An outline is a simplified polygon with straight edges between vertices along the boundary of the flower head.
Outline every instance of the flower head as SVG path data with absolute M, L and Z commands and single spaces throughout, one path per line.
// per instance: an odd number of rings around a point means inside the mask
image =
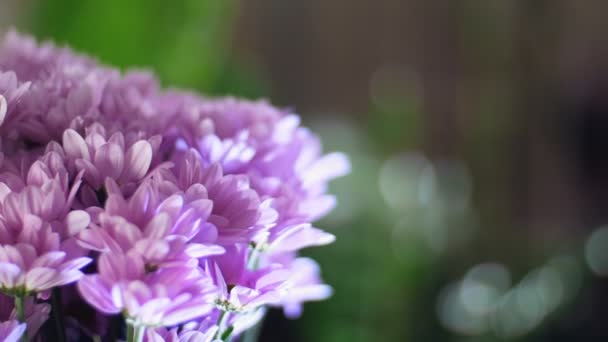
M 78 288 L 83 297 L 98 310 L 107 314 L 114 314 L 122 312 L 136 324 L 148 326 L 171 326 L 188 321 L 206 314 L 213 308 L 212 301 L 215 289 L 210 280 L 205 274 L 195 268 L 181 267 L 162 268 L 147 274 L 144 261 L 138 253 L 123 254 L 113 253 L 103 253 L 100 257 L 98 263 L 98 274 L 86 275 L 78 284 Z
M 97 191 L 103 186 L 106 179 L 112 179 L 128 193 L 133 191 L 137 185 L 148 173 L 152 164 L 153 155 L 160 144 L 160 137 L 156 136 L 149 139 L 140 139 L 136 136 L 130 135 L 124 136 L 122 132 L 117 132 L 106 138 L 106 129 L 97 123 L 86 129 L 87 133 L 84 138 L 73 129 L 69 129 L 64 132 L 62 139 L 68 166 L 76 172 L 83 171 L 85 184 L 89 186 L 85 190 L 89 193 Z
M 213 203 L 213 208 L 209 220 L 218 230 L 218 242 L 223 245 L 237 243 L 247 243 L 257 233 L 274 225 L 277 216 L 275 211 L 271 206 L 271 201 L 262 201 L 254 190 L 250 188 L 248 176 L 240 175 L 225 175 L 220 164 L 214 163 L 205 165 L 198 151 L 191 149 L 180 155 L 176 168 L 176 182 L 181 189 L 196 190 L 201 197 L 210 199 Z
M 74 243 L 74 235 L 87 226 L 89 217 L 86 212 L 69 209 L 75 190 L 78 186 L 78 177 L 75 186 L 69 188 L 66 170 L 56 167 L 52 152 L 41 159 L 33 163 L 28 172 L 25 181 L 20 181 L 18 177 L 9 177 L 5 174 L 6 183 L 0 183 L 1 192 L 0 199 L 0 285 L 4 292 L 23 294 L 44 292 L 56 286 L 64 285 L 78 280 L 82 275 L 79 269 L 88 264 L 92 259 L 83 256 Z M 14 189 L 9 188 L 9 183 Z
M 207 223 L 213 203 L 209 200 L 200 196 L 193 190 L 182 193 L 170 183 L 150 180 L 143 183 L 130 198 L 126 199 L 119 193 L 110 193 L 106 202 L 105 210 L 100 213 L 90 229 L 82 231 L 78 240 L 81 247 L 100 252 L 125 253 L 132 251 L 139 253 L 149 267 L 156 267 L 176 262 L 184 264 L 198 263 L 194 258 L 223 253 L 224 249 L 216 244 L 217 232 L 214 226 Z
M 246 245 L 236 245 L 227 250 L 225 254 L 213 258 L 214 260 L 206 265 L 208 272 L 219 290 L 219 296 L 216 301 L 217 306 L 225 311 L 242 312 L 251 311 L 267 304 L 279 304 L 282 292 L 288 285 L 286 281 L 289 276 L 288 271 L 279 264 L 273 264 L 258 270 L 252 270 L 248 268 L 248 250 Z

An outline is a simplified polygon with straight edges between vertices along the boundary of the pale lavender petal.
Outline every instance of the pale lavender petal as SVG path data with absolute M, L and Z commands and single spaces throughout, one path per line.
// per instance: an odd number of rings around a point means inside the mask
M 149 238 L 161 238 L 167 235 L 171 228 L 169 215 L 166 213 L 161 213 L 156 216 L 149 222 L 145 228 L 144 234 Z
M 7 104 L 6 100 L 4 96 L 0 95 L 0 124 L 1 126 L 4 121 L 6 116 L 7 110 Z
M 76 286 L 83 298 L 90 304 L 98 310 L 106 314 L 116 314 L 120 312 L 120 308 L 113 305 L 110 292 L 97 275 L 83 276 Z
M 0 323 L 0 339 L 4 342 L 19 342 L 26 330 L 26 324 L 21 322 L 21 325 L 18 321 L 14 320 Z
M 273 252 L 278 253 L 298 250 L 306 247 L 327 245 L 335 241 L 335 236 L 319 229 L 313 227 L 308 224 L 302 224 L 300 225 L 292 226 L 281 233 L 271 244 L 271 248 Z
M 219 255 L 223 254 L 226 250 L 222 247 L 217 245 L 210 245 L 195 243 L 191 243 L 186 247 L 185 251 L 188 256 L 195 258 L 201 258 L 214 255 Z
M 60 264 L 64 260 L 66 253 L 62 251 L 53 251 L 44 254 L 37 258 L 31 265 L 32 268 L 39 267 L 54 267 Z
M 26 273 L 25 280 L 25 287 L 29 290 L 35 291 L 39 291 L 46 290 L 58 285 L 62 285 L 63 283 L 59 278 L 61 277 L 59 273 L 54 269 L 49 267 L 35 267 L 30 270 Z
M 343 176 L 349 173 L 351 167 L 348 158 L 345 154 L 335 152 L 326 155 L 319 159 L 312 165 L 306 169 L 305 174 L 302 180 L 304 186 L 306 187 L 321 182 L 325 182 L 334 178 Z
M 325 195 L 313 198 L 302 201 L 299 208 L 299 212 L 307 216 L 309 220 L 314 221 L 321 218 L 335 208 L 336 204 L 336 200 L 335 196 L 331 195 Z
M 118 144 L 112 143 L 108 143 L 103 145 L 97 149 L 94 162 L 97 169 L 101 171 L 100 173 L 108 177 L 115 179 L 119 177 L 123 171 L 124 159 L 123 150 Z
M 66 224 L 67 232 L 68 236 L 73 236 L 79 233 L 89 225 L 90 221 L 90 215 L 86 212 L 82 210 L 75 210 L 68 213 L 66 217 Z
M 88 257 L 80 257 L 78 258 L 72 259 L 68 261 L 61 264 L 60 269 L 62 272 L 65 271 L 72 271 L 81 269 L 87 265 L 92 262 L 92 259 Z
M 138 141 L 127 150 L 125 158 L 125 168 L 122 177 L 127 180 L 141 179 L 147 172 L 151 164 L 152 156 L 152 146 L 146 141 Z
M 170 250 L 169 245 L 166 241 L 158 239 L 144 239 L 137 242 L 134 247 L 136 251 L 142 255 L 146 260 L 155 262 L 159 262 L 163 260 L 168 254 Z
M 91 160 L 90 154 L 87 145 L 85 141 L 76 131 L 72 129 L 67 129 L 63 134 L 63 146 L 66 154 L 73 158 L 82 158 L 86 160 Z
M 19 285 L 19 277 L 21 273 L 21 269 L 14 264 L 5 262 L 0 262 L 0 283 L 3 287 L 8 288 L 13 288 Z
M 85 84 L 69 93 L 66 102 L 67 112 L 75 116 L 78 115 L 85 114 L 90 109 L 93 104 L 93 96 L 91 88 Z
M 211 303 L 198 301 L 194 301 L 180 307 L 172 311 L 168 314 L 163 317 L 163 323 L 167 326 L 172 326 L 181 323 L 186 322 L 191 320 L 202 316 L 210 312 L 214 307 Z

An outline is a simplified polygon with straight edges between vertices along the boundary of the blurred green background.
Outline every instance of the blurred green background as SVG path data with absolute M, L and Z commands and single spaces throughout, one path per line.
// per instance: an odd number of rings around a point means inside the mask
M 608 273 L 608 228 L 602 228 L 608 218 L 608 51 L 606 13 L 608 2 L 569 0 L 542 1 L 342 0 L 178 0 L 116 0 L 94 1 L 64 0 L 3 0 L 0 4 L 0 30 L 13 26 L 43 39 L 50 39 L 96 56 L 103 62 L 123 68 L 139 67 L 155 70 L 164 86 L 191 88 L 212 95 L 229 94 L 251 98 L 267 97 L 280 106 L 292 106 L 324 139 L 326 149 L 346 151 L 352 158 L 353 174 L 331 184 L 339 198 L 339 207 L 319 224 L 339 237 L 333 246 L 305 251 L 321 263 L 325 280 L 335 288 L 335 295 L 326 302 L 308 304 L 301 320 L 287 321 L 280 312 L 272 312 L 265 322 L 261 341 L 459 341 L 594 341 L 608 338 L 608 283 L 602 276 Z

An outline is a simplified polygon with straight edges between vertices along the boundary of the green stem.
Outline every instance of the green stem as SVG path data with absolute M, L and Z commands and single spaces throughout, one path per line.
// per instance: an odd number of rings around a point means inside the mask
M 136 327 L 135 328 L 135 332 L 133 342 L 142 342 L 143 340 L 144 335 L 145 331 L 145 326 L 141 325 Z
M 52 311 L 55 323 L 57 342 L 65 342 L 66 340 L 65 332 L 64 327 L 64 320 L 61 302 L 62 302 L 61 297 L 61 290 L 58 288 L 53 289 L 51 299 Z
M 259 260 L 259 255 L 260 253 L 257 247 L 254 247 L 251 251 L 250 255 L 249 256 L 247 264 L 247 268 L 251 270 L 255 270 L 258 268 Z
M 133 342 L 134 340 L 134 326 L 128 323 L 127 324 L 127 332 L 126 341 L 129 342 Z
M 129 322 L 127 319 L 127 342 L 142 342 L 143 340 L 145 330 L 145 326 L 141 325 L 137 325 L 137 324 L 133 322 Z
M 17 317 L 19 321 L 19 322 L 24 323 L 26 322 L 25 317 L 25 296 L 21 295 L 15 297 L 15 308 L 17 313 Z M 23 335 L 21 339 L 22 342 L 28 342 L 29 340 L 28 336 L 27 335 L 27 330 Z
M 224 342 L 230 342 L 232 333 L 234 331 L 234 327 L 235 326 L 231 325 L 230 326 L 226 328 L 222 335 L 221 334 L 220 340 Z
M 224 327 L 228 318 L 228 312 L 224 311 L 221 311 L 220 315 L 217 322 L 218 329 L 215 335 L 214 336 L 214 340 L 217 339 L 221 338 L 221 337 L 223 334 Z

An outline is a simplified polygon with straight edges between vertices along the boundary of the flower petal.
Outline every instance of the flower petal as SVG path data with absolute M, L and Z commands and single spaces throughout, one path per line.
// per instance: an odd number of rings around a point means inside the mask
M 140 140 L 134 144 L 127 150 L 125 158 L 125 167 L 122 178 L 127 181 L 142 179 L 148 171 L 152 160 L 152 146 L 146 141 Z
M 75 130 L 71 129 L 67 129 L 63 135 L 63 146 L 65 151 L 68 156 L 75 159 L 80 158 L 87 160 L 91 160 L 89 150 L 87 145 L 85 141 Z
M 21 269 L 14 264 L 5 262 L 0 262 L 0 286 L 10 289 L 18 286 L 18 280 L 21 273 Z
M 75 210 L 68 213 L 66 217 L 66 224 L 67 232 L 66 232 L 68 236 L 73 236 L 77 234 L 88 226 L 90 222 L 90 217 L 88 213 L 82 210 Z
M 85 300 L 99 311 L 106 314 L 116 314 L 120 312 L 120 308 L 114 306 L 111 298 L 111 294 L 109 290 L 102 281 L 100 277 L 96 275 L 86 275 L 78 282 L 77 287 L 80 293 Z
M 124 157 L 123 150 L 118 144 L 114 143 L 108 143 L 103 145 L 96 151 L 95 156 L 95 165 L 102 175 L 115 179 L 119 177 L 123 171 L 124 161 Z
M 7 102 L 4 96 L 0 95 L 0 126 L 3 123 L 7 113 Z

